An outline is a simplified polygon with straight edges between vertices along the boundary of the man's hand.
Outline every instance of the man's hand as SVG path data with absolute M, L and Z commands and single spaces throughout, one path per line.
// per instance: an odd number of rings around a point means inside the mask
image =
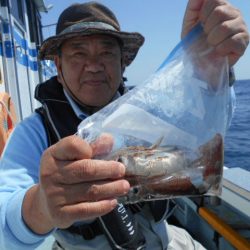
M 71 136 L 63 139 L 56 144 L 47 149 L 42 156 L 40 170 L 40 182 L 29 190 L 26 195 L 23 204 L 23 216 L 26 223 L 33 231 L 39 234 L 43 234 L 48 232 L 54 228 L 66 228 L 78 221 L 92 219 L 110 212 L 117 205 L 117 201 L 115 197 L 123 195 L 127 193 L 130 187 L 128 182 L 122 179 L 125 173 L 125 167 L 120 162 L 96 160 L 91 159 L 96 155 L 100 155 L 111 150 L 113 141 L 111 137 L 106 135 L 97 140 L 94 144 L 90 145 L 79 137 L 75 136 Z
M 189 0 L 186 10 L 183 22 L 182 33 L 182 39 L 199 21 L 203 26 L 204 30 L 207 35 L 207 40 L 209 45 L 213 46 L 220 55 L 224 56 L 228 56 L 230 66 L 233 66 L 244 53 L 248 45 L 249 41 L 249 36 L 246 25 L 239 10 L 235 8 L 231 5 L 225 0 Z

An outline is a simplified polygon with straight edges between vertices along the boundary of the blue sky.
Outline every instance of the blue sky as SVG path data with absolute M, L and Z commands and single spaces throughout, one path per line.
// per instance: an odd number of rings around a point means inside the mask
M 127 31 L 137 31 L 144 35 L 145 39 L 145 42 L 134 61 L 126 70 L 125 75 L 128 79 L 129 84 L 134 85 L 142 83 L 156 70 L 175 46 L 180 40 L 180 36 L 182 21 L 186 5 L 188 1 L 186 0 L 179 0 L 175 1 L 169 0 L 101 0 L 100 2 L 106 5 L 113 10 L 119 20 L 122 30 Z M 42 15 L 42 21 L 43 25 L 53 24 L 57 22 L 58 17 L 63 10 L 64 9 L 71 4 L 77 2 L 85 2 L 80 0 L 44 0 L 46 5 L 52 4 L 53 8 L 47 13 Z M 236 77 L 238 79 L 250 79 L 250 46 L 249 46 L 243 57 L 238 62 L 235 67 Z M 250 29 L 250 4 L 249 0 L 230 0 L 231 3 L 241 11 L 249 31 Z M 43 28 L 45 38 L 54 34 L 55 31 L 54 26 L 47 28 Z

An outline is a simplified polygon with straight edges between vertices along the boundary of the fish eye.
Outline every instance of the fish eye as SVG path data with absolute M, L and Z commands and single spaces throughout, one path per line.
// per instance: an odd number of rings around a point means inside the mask
M 122 158 L 120 156 L 117 160 L 118 162 L 123 163 Z
M 133 189 L 132 190 L 134 194 L 138 194 L 139 192 L 139 188 L 137 187 L 133 187 Z

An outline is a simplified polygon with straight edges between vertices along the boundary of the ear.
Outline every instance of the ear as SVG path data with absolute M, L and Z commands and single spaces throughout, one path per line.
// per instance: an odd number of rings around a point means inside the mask
M 62 68 L 61 59 L 60 57 L 56 55 L 54 58 L 54 62 L 57 69 L 57 78 L 58 82 L 62 83 L 63 81 L 62 72 Z

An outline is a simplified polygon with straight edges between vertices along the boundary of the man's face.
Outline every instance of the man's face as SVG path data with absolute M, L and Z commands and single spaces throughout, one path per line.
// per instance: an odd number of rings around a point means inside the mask
M 105 35 L 93 35 L 80 37 L 67 40 L 64 42 L 61 48 L 61 56 L 55 56 L 55 62 L 58 72 L 58 80 L 65 88 L 70 90 L 73 95 L 82 103 L 86 105 L 101 107 L 109 103 L 116 92 L 121 82 L 122 77 L 121 50 L 118 42 L 115 38 Z

